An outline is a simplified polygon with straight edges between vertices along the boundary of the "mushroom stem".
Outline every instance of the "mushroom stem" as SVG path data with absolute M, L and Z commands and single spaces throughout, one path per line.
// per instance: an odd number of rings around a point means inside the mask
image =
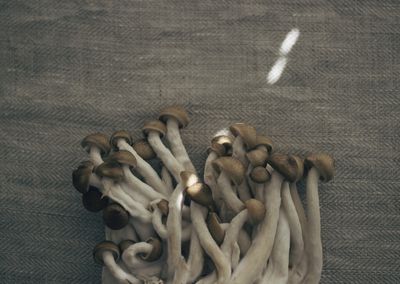
M 264 195 L 264 184 L 262 184 L 254 183 L 254 195 L 255 199 L 256 199 L 262 202 L 265 200 Z
M 290 191 L 289 182 L 284 181 L 282 185 L 282 203 L 287 220 L 289 224 L 290 232 L 290 242 L 291 246 L 290 249 L 289 264 L 289 268 L 292 268 L 298 265 L 303 255 L 304 249 L 304 245 L 301 226 L 297 212 L 291 196 Z
M 103 252 L 103 260 L 105 265 L 110 272 L 120 283 L 129 284 L 133 284 L 140 283 L 140 281 L 135 277 L 134 276 L 127 273 L 115 262 L 114 257 L 112 253 L 108 251 L 104 251 L 106 252 Z
M 172 153 L 173 153 L 177 160 L 183 167 L 186 171 L 194 172 L 195 174 L 196 170 L 189 157 L 181 138 L 179 128 L 179 122 L 175 119 L 170 117 L 167 121 L 166 125 L 167 127 L 167 131 L 166 136 L 171 148 Z
M 253 241 L 251 246 L 234 271 L 231 278 L 230 283 L 235 284 L 239 284 L 252 283 L 257 276 L 261 274 L 265 264 L 269 257 L 272 249 L 279 216 L 279 211 L 281 200 L 280 190 L 283 178 L 277 171 L 272 171 L 271 178 L 265 185 L 265 194 L 266 214 L 263 220 L 259 225 L 259 231 Z
M 306 251 L 308 256 L 308 270 L 304 280 L 304 283 L 310 284 L 319 283 L 321 275 L 323 262 L 322 247 L 321 235 L 320 218 L 320 214 L 318 190 L 318 181 L 320 176 L 318 170 L 313 166 L 309 171 L 307 177 L 306 183 L 307 207 L 307 215 L 308 219 L 307 228 Z
M 162 166 L 161 173 L 161 178 L 165 185 L 167 186 L 168 190 L 168 196 L 172 194 L 173 190 L 173 183 L 172 178 L 168 170 L 165 166 Z
M 215 172 L 214 168 L 213 170 L 212 162 L 218 158 L 218 154 L 216 152 L 212 151 L 211 151 L 208 156 L 205 163 L 204 170 L 204 183 L 208 185 L 210 188 L 212 192 L 213 199 L 219 209 L 221 206 L 221 194 L 219 188 L 216 183 Z
M 238 136 L 237 135 L 232 145 L 232 156 L 240 161 L 241 161 L 245 168 L 248 168 L 249 162 L 247 158 L 246 157 L 246 152 L 244 143 L 242 137 Z M 251 195 L 249 186 L 245 180 L 241 183 L 237 187 L 238 194 L 240 199 L 244 202 L 252 198 Z
M 149 254 L 153 251 L 153 246 L 150 244 L 146 242 L 141 242 L 133 244 L 123 251 L 122 255 L 122 259 L 129 269 L 132 270 L 142 268 L 142 269 L 149 265 L 149 262 L 145 261 L 139 257 L 139 255 L 144 254 Z
M 95 167 L 96 167 L 104 162 L 101 156 L 101 150 L 99 148 L 92 145 L 90 148 L 89 155 L 90 159 L 93 163 Z
M 132 225 L 136 232 L 140 240 L 144 241 L 151 237 L 153 237 L 155 234 L 154 228 L 151 225 L 151 223 L 141 221 L 140 219 L 132 218 L 132 217 L 128 219 L 131 225 Z
M 172 154 L 170 150 L 163 144 L 158 133 L 154 131 L 150 131 L 148 135 L 148 141 L 157 155 L 170 172 L 174 177 L 176 181 L 180 181 L 180 172 L 184 171 L 183 167 L 176 159 Z
M 194 281 L 198 278 L 201 273 L 203 269 L 204 261 L 204 251 L 202 247 L 201 246 L 199 238 L 198 238 L 196 230 L 192 230 L 190 241 L 189 255 L 187 263 L 189 272 L 190 272 L 188 280 L 189 283 L 194 283 Z
M 137 163 L 137 165 L 136 169 L 139 173 L 151 187 L 157 191 L 162 194 L 168 193 L 169 191 L 167 186 L 163 182 L 160 178 L 157 173 L 144 159 L 140 157 L 132 147 L 132 146 L 127 143 L 125 139 L 118 139 L 117 145 L 120 150 L 124 150 L 128 151 L 133 154 L 136 159 Z
M 217 182 L 220 192 L 222 196 L 225 201 L 226 205 L 236 213 L 240 212 L 244 207 L 244 205 L 242 201 L 238 198 L 233 189 L 229 177 L 222 171 L 219 176 L 217 180 Z
M 246 254 L 251 245 L 251 239 L 247 232 L 242 228 L 239 232 L 238 239 L 237 237 L 237 242 L 239 246 L 240 250 L 240 254 L 243 256 Z M 229 227 L 230 227 L 231 223 L 222 223 L 220 225 L 224 230 L 226 234 Z M 237 216 L 236 214 L 235 218 Z M 242 212 L 244 211 L 243 209 Z M 232 220 L 234 219 L 233 217 Z

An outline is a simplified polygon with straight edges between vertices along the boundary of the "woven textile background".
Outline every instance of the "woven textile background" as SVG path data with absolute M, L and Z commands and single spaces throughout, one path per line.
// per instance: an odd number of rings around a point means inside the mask
M 80 196 L 71 185 L 71 170 L 86 156 L 78 143 L 87 134 L 98 130 L 109 134 L 120 128 L 127 129 L 137 138 L 144 121 L 155 117 L 162 106 L 181 103 L 190 113 L 192 121 L 182 137 L 198 170 L 205 161 L 205 150 L 213 134 L 234 122 L 245 121 L 254 125 L 259 131 L 272 137 L 280 151 L 305 154 L 311 151 L 327 151 L 336 157 L 337 174 L 334 181 L 320 187 L 324 265 L 322 283 L 400 283 L 400 178 L 399 174 L 400 144 L 400 60 L 400 4 L 399 0 L 375 1 L 328 0 L 201 1 L 103 0 L 0 0 L 0 283 L 100 283 L 101 268 L 92 262 L 91 249 L 105 235 L 100 215 L 86 212 L 81 205 Z M 288 56 L 288 62 L 280 80 L 274 86 L 267 83 L 266 76 L 279 56 L 279 48 L 287 33 L 294 28 L 300 29 L 299 39 Z

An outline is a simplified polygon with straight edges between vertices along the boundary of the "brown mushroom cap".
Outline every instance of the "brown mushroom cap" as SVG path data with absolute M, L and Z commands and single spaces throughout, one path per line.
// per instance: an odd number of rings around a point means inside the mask
M 89 187 L 89 185 L 90 177 L 93 171 L 94 167 L 93 163 L 90 161 L 85 161 L 80 163 L 78 167 L 72 173 L 72 179 L 73 185 L 80 193 L 84 193 L 88 191 Z
M 95 169 L 95 172 L 98 176 L 110 178 L 116 181 L 122 180 L 124 176 L 123 170 L 119 164 L 115 162 L 104 162 Z
M 261 166 L 259 166 L 254 168 L 253 168 L 251 172 L 250 173 L 250 177 L 253 182 L 258 183 L 263 183 L 267 182 L 270 178 L 270 174 L 267 169 Z
M 273 150 L 273 143 L 271 139 L 265 136 L 261 135 L 257 135 L 256 142 L 256 147 L 263 146 L 267 148 L 269 155 Z
M 227 155 L 226 150 L 224 146 L 219 144 L 213 144 L 207 148 L 207 154 L 211 154 L 209 153 L 214 152 L 216 153 L 218 157 Z
M 120 242 L 118 246 L 119 248 L 122 253 L 128 248 L 132 245 L 136 243 L 132 240 L 124 240 Z
M 153 247 L 152 251 L 149 253 L 142 256 L 140 257 L 144 260 L 150 262 L 154 261 L 158 259 L 159 259 L 162 254 L 163 250 L 161 241 L 157 238 L 155 237 L 151 237 L 145 241 L 153 246 Z
M 207 185 L 203 183 L 196 183 L 186 188 L 186 193 L 189 197 L 190 199 L 203 206 L 208 207 L 213 207 L 214 203 L 211 190 L 208 185 Z
M 212 165 L 214 169 L 218 174 L 222 172 L 222 171 L 226 173 L 229 178 L 237 185 L 239 185 L 243 182 L 245 175 L 246 170 L 244 166 L 238 159 L 231 157 L 220 157 L 218 158 L 212 162 Z
M 260 222 L 264 219 L 266 213 L 266 209 L 263 203 L 256 199 L 248 199 L 250 200 L 245 201 L 245 205 L 248 211 L 249 219 L 252 224 L 256 224 Z
M 117 230 L 121 229 L 127 225 L 129 221 L 129 213 L 120 205 L 116 203 L 112 203 L 114 204 L 109 204 L 103 211 L 103 220 L 104 222 L 107 226 L 108 227 L 113 230 Z
M 220 221 L 218 215 L 214 212 L 209 212 L 208 216 L 207 217 L 207 224 L 208 230 L 209 230 L 212 237 L 218 245 L 221 245 L 223 242 L 225 236 L 225 232 L 222 227 L 221 228 Z
M 108 202 L 108 198 L 106 197 L 102 197 L 102 195 L 99 190 L 95 187 L 90 186 L 88 191 L 82 195 L 82 203 L 85 209 L 91 212 L 98 212 L 105 208 L 107 206 Z
M 327 182 L 334 178 L 335 170 L 335 162 L 332 156 L 329 155 L 324 153 L 319 153 L 321 154 L 312 154 L 307 157 L 304 162 L 306 169 L 310 169 L 311 167 L 315 167 L 318 171 L 320 176 L 320 180 L 324 182 Z
M 120 256 L 120 252 L 118 246 L 114 243 L 110 241 L 104 241 L 99 243 L 94 247 L 93 252 L 93 257 L 95 262 L 99 264 L 103 265 L 103 253 L 106 252 L 111 252 L 116 262 L 118 260 Z
M 218 135 L 220 136 L 215 136 L 211 141 L 211 147 L 209 148 L 215 149 L 222 153 L 224 153 L 219 156 L 226 155 L 230 155 L 232 152 L 233 137 L 226 135 Z M 223 148 L 220 147 L 222 146 Z
M 253 167 L 264 166 L 266 166 L 268 157 L 269 157 L 269 153 L 263 150 L 259 149 L 255 149 L 246 153 L 246 156 L 250 163 Z
M 164 137 L 167 131 L 167 129 L 164 123 L 158 120 L 153 120 L 145 123 L 142 129 L 143 134 L 146 136 L 152 131 L 158 132 L 161 138 Z
M 186 127 L 189 123 L 189 116 L 187 112 L 183 107 L 179 106 L 170 106 L 161 110 L 159 115 L 159 119 L 165 123 L 166 123 L 168 119 L 172 118 L 177 120 L 180 128 Z
M 139 156 L 145 160 L 150 160 L 155 158 L 156 156 L 156 154 L 151 146 L 148 142 L 148 141 L 144 139 L 140 139 L 140 140 L 135 141 L 132 146 Z
M 117 130 L 119 131 L 115 131 L 111 136 L 110 140 L 110 144 L 116 149 L 118 148 L 118 140 L 120 139 L 124 139 L 130 146 L 132 143 L 132 137 L 129 133 L 128 131 L 124 130 Z
M 163 199 L 161 199 L 157 204 L 157 206 L 161 212 L 164 216 L 168 216 L 169 212 L 169 202 L 167 200 Z
M 295 182 L 301 179 L 303 172 L 304 168 L 302 160 L 298 157 L 293 155 L 287 155 L 276 153 L 271 156 L 269 160 L 269 164 L 284 177 L 287 181 L 291 182 Z
M 124 150 L 119 150 L 121 151 L 114 152 L 108 156 L 106 160 L 107 162 L 116 163 L 123 165 L 127 165 L 133 168 L 135 168 L 137 165 L 137 161 L 135 157 L 131 152 Z
M 257 136 L 256 130 L 253 126 L 243 123 L 236 123 L 230 126 L 230 130 L 234 136 L 240 136 L 243 140 L 244 144 L 246 145 L 247 149 L 253 149 L 256 145 L 257 140 L 256 142 Z
M 88 152 L 90 152 L 90 147 L 95 147 L 99 148 L 102 155 L 108 154 L 110 150 L 110 145 L 108 137 L 104 134 L 100 133 L 93 133 L 95 134 L 90 134 L 84 138 L 81 142 L 81 146 Z

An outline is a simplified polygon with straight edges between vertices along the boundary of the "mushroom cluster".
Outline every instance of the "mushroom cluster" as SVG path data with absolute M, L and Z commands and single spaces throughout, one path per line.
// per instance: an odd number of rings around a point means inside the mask
M 255 283 L 319 283 L 322 269 L 322 251 L 318 186 L 319 181 L 327 182 L 334 177 L 334 160 L 328 154 L 311 154 L 304 159 L 297 156 L 274 152 L 271 139 L 258 133 L 253 126 L 243 123 L 236 123 L 230 126 L 227 134 L 213 137 L 207 151 L 207 155 L 202 176 L 193 166 L 181 138 L 181 130 L 189 124 L 189 116 L 185 109 L 177 105 L 162 109 L 158 118 L 143 125 L 143 137 L 135 142 L 126 130 L 115 131 L 110 138 L 100 133 L 90 134 L 82 140 L 81 145 L 89 153 L 89 158 L 79 164 L 72 174 L 73 185 L 82 195 L 83 207 L 92 212 L 102 212 L 105 228 L 105 240 L 94 247 L 93 253 L 94 261 L 103 265 L 102 283 L 234 283 L 238 284 Z M 307 208 L 303 206 L 296 185 L 305 180 Z

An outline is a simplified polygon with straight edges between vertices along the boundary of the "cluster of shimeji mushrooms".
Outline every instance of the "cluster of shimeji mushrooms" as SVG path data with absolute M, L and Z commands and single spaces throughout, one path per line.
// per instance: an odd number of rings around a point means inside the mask
M 329 181 L 334 176 L 334 160 L 327 154 L 313 154 L 303 159 L 297 156 L 274 153 L 271 139 L 257 133 L 254 127 L 243 123 L 237 123 L 230 126 L 228 134 L 214 137 L 208 149 L 203 178 L 200 177 L 192 163 L 182 142 L 180 131 L 189 124 L 188 114 L 182 107 L 172 106 L 161 110 L 159 119 L 145 123 L 143 130 L 145 138 L 134 142 L 128 131 L 115 131 L 110 138 L 103 134 L 97 133 L 86 136 L 81 143 L 89 154 L 89 160 L 82 162 L 73 172 L 73 183 L 76 189 L 81 192 L 84 207 L 93 212 L 103 211 L 103 219 L 106 226 L 106 240 L 96 245 L 93 252 L 94 260 L 103 265 L 103 283 L 275 283 L 319 283 L 322 267 L 322 252 L 318 187 L 318 181 Z M 307 207 L 305 212 L 295 184 L 304 178 L 306 182 Z M 156 170 L 153 161 L 158 158 L 163 166 Z

